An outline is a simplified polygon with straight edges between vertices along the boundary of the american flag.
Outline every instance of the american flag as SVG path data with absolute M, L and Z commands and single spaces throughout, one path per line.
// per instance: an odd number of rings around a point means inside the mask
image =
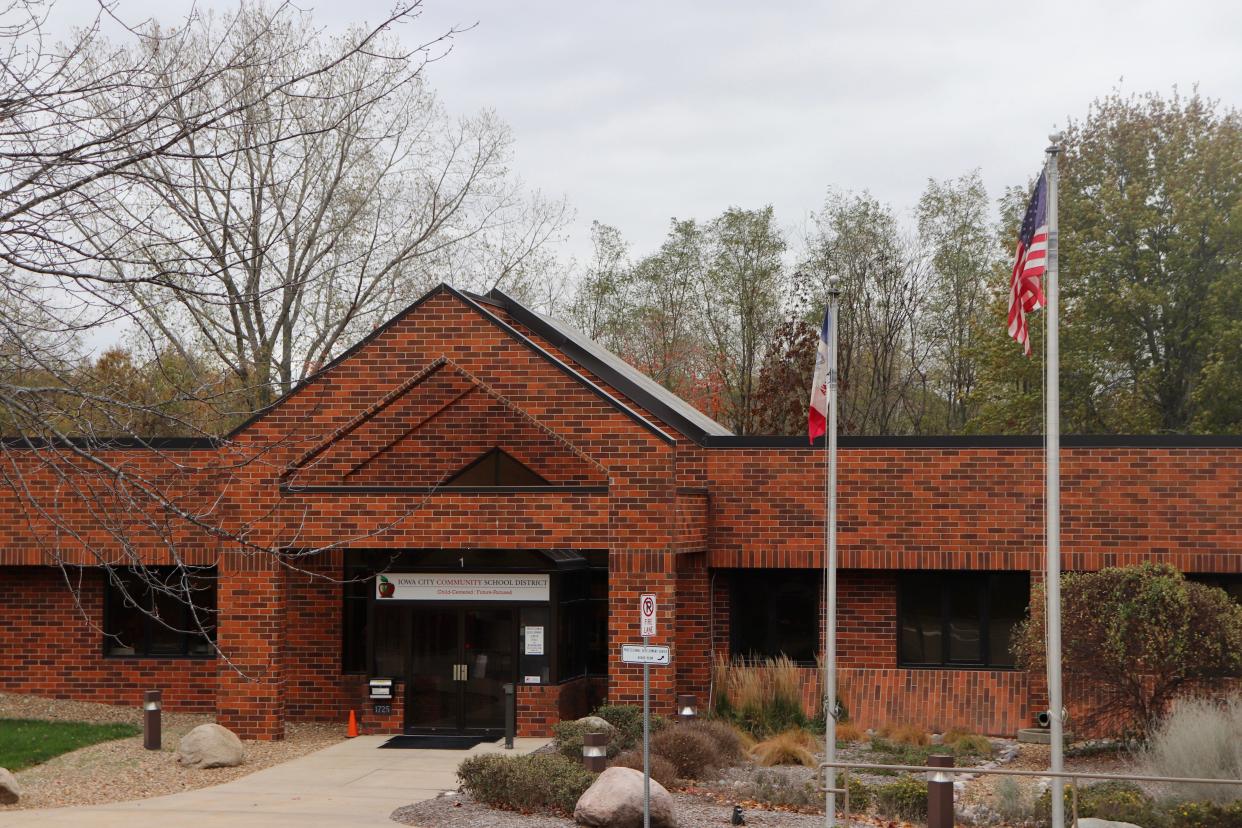
M 1024 352 L 1029 357 L 1031 350 L 1026 315 L 1043 307 L 1044 303 L 1040 280 L 1045 271 L 1048 241 L 1047 210 L 1047 188 L 1046 173 L 1042 173 L 1038 180 L 1023 221 L 1019 236 L 1011 280 L 1011 292 L 1008 315 L 1008 334 L 1023 346 Z

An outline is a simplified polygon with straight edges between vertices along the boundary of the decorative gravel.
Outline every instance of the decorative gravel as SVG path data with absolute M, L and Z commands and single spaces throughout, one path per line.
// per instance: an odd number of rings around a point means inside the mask
M 528 815 L 494 809 L 473 800 L 466 794 L 446 795 L 398 809 L 390 816 L 393 821 L 418 828 L 568 828 L 575 824 L 571 819 L 542 815 Z M 688 828 L 729 825 L 733 807 L 682 793 L 673 793 L 679 824 Z M 757 810 L 744 810 L 747 826 L 770 826 L 774 828 L 818 828 L 824 824 L 823 815 Z M 877 823 L 853 821 L 854 826 L 870 828 Z
M 0 806 L 3 810 L 89 805 L 146 798 L 215 785 L 326 747 L 344 739 L 344 727 L 336 724 L 294 723 L 286 725 L 286 739 L 278 742 L 245 741 L 245 763 L 238 767 L 203 770 L 184 768 L 176 762 L 175 753 L 180 737 L 197 725 L 214 721 L 212 714 L 163 713 L 162 751 L 144 750 L 141 735 L 94 745 L 63 755 L 15 774 L 23 793 L 18 805 Z M 0 718 L 25 718 L 58 721 L 127 722 L 142 726 L 142 711 L 136 707 L 123 707 L 87 702 L 48 699 L 27 695 L 0 693 Z

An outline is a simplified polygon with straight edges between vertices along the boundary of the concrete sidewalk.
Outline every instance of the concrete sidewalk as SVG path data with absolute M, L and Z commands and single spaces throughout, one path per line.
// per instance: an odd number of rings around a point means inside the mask
M 395 826 L 387 817 L 397 807 L 430 798 L 457 787 L 455 768 L 467 756 L 491 752 L 518 754 L 533 751 L 547 742 L 541 739 L 518 739 L 512 752 L 495 743 L 483 743 L 470 750 L 378 750 L 388 736 L 363 736 L 217 786 L 155 798 L 115 804 L 55 809 L 0 812 L 0 826 L 7 828 L 86 826 L 105 828 L 161 828 L 171 826 Z

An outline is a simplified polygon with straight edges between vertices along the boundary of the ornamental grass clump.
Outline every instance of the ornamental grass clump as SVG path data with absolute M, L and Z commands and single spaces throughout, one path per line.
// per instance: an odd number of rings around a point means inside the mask
M 765 659 L 731 659 L 720 655 L 715 662 L 713 672 L 715 692 L 715 716 L 734 722 L 760 739 L 795 727 L 806 727 L 808 720 L 802 705 L 801 682 L 801 671 L 795 662 L 784 656 Z
M 1242 696 L 1236 695 L 1224 700 L 1182 699 L 1174 703 L 1170 712 L 1153 730 L 1141 755 L 1141 762 L 1150 775 L 1180 777 L 1242 779 Z M 1177 800 L 1195 800 L 1223 804 L 1242 799 L 1242 785 L 1179 784 L 1169 786 L 1168 795 Z
M 813 751 L 815 747 L 814 739 L 807 731 L 799 729 L 790 729 L 760 742 L 751 749 L 751 755 L 759 765 L 767 767 L 782 765 L 800 765 L 813 768 L 817 763 Z

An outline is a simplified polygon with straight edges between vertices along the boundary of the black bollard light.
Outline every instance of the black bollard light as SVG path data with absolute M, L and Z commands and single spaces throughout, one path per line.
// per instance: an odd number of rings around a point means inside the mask
M 928 783 L 928 809 L 927 824 L 928 828 L 954 828 L 954 790 L 952 774 L 940 770 L 931 774 Z M 954 758 L 950 755 L 930 755 L 927 760 L 927 766 L 950 768 L 954 766 Z
M 149 750 L 160 750 L 162 746 L 162 729 L 161 722 L 162 700 L 162 690 L 153 690 L 145 692 L 144 701 L 144 747 Z

